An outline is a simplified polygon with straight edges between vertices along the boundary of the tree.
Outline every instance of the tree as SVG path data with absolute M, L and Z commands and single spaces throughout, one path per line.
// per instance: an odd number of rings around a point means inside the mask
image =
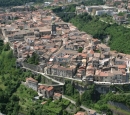
M 79 47 L 78 52 L 81 53 L 82 53 L 83 49 L 82 47 Z
M 39 61 L 39 57 L 35 52 L 31 55 L 33 56 L 31 57 L 28 56 L 27 61 L 28 63 L 38 65 Z
M 124 26 L 116 24 L 117 23 L 111 24 L 107 24 L 109 23 L 102 22 L 98 16 L 93 17 L 89 15 L 86 13 L 78 15 L 71 16 L 63 14 L 64 13 L 59 13 L 58 16 L 65 21 L 73 23 L 80 31 L 84 31 L 91 35 L 95 38 L 97 38 L 101 40 L 102 41 L 104 41 L 107 36 L 109 35 L 110 37 L 108 44 L 112 50 L 115 50 L 119 52 L 124 53 L 130 54 L 130 38 L 129 40 L 130 33 L 129 28 L 125 28 Z M 102 0 L 88 0 L 87 3 L 91 3 L 93 4 L 97 3 L 98 4 L 102 3 Z M 66 6 L 66 11 L 70 11 L 71 8 L 67 7 Z M 81 48 L 80 50 L 79 48 L 79 52 L 82 52 Z M 61 10 L 61 12 L 64 12 L 64 10 Z M 55 11 L 58 12 L 58 10 Z
M 4 45 L 3 40 L 0 40 L 0 55 L 2 51 Z
M 4 51 L 6 51 L 10 50 L 9 42 L 8 44 L 7 42 L 4 46 Z
M 32 2 L 38 2 L 43 3 L 43 0 L 8 0 L 10 1 L 6 0 L 0 0 L 0 4 L 1 2 L 0 6 L 2 7 L 6 6 L 6 7 L 10 6 L 14 6 L 25 5 L 25 3 Z
M 80 98 L 77 98 L 76 101 L 76 106 L 79 107 L 81 105 Z

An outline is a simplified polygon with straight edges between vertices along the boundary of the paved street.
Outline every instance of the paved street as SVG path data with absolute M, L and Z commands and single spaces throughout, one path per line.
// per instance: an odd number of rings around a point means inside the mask
M 62 95 L 62 99 L 63 98 L 70 101 L 72 104 L 76 104 L 76 102 L 75 101 L 71 99 L 66 97 L 67 96 Z M 85 111 L 89 111 L 91 109 L 84 107 L 86 106 L 81 105 L 80 108 L 84 109 Z M 98 113 L 97 113 L 96 115 L 103 115 Z
M 82 80 L 80 79 L 76 79 L 67 77 L 63 77 L 66 79 L 72 80 L 80 82 L 82 82 Z M 59 77 L 60 78 L 64 78 L 62 77 L 64 76 L 60 76 L 50 75 L 51 76 Z M 48 73 L 47 75 L 49 75 Z
M 64 85 L 64 83 L 58 81 L 49 77 L 50 76 L 45 75 L 45 73 L 35 71 L 25 67 L 22 68 L 29 70 L 38 74 L 40 74 L 47 78 L 48 79 L 50 79 L 54 82 L 58 83 L 60 85 Z
M 40 74 L 44 76 L 48 79 L 50 79 L 54 82 L 58 83 L 58 85 L 64 85 L 64 83 L 58 81 L 49 77 L 50 76 L 45 75 L 45 73 L 35 71 L 25 67 L 22 68 L 29 70 L 38 74 Z M 70 99 L 63 95 L 62 94 L 62 98 L 63 98 L 70 101 L 71 103 L 76 104 L 76 102 L 74 100 Z M 84 107 L 86 106 L 81 105 L 80 108 L 84 109 L 85 111 L 89 111 L 89 108 Z M 96 115 L 102 115 L 100 114 L 96 113 L 98 114 Z
M 62 94 L 62 98 L 63 98 L 70 101 L 71 103 L 75 105 L 76 103 L 76 102 L 70 99 L 63 95 Z

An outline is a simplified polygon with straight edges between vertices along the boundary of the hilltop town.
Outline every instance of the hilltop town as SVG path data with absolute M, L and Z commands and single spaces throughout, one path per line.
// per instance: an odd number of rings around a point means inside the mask
M 47 75 L 52 75 L 71 78 L 74 79 L 84 80 L 95 83 L 116 83 L 118 84 L 129 83 L 129 78 L 130 56 L 126 54 L 118 53 L 115 51 L 111 51 L 109 46 L 105 45 L 99 40 L 84 32 L 79 31 L 77 28 L 70 23 L 65 23 L 50 10 L 46 10 L 44 11 L 40 9 L 35 11 L 22 11 L 18 7 L 17 12 L 3 13 L 1 15 L 1 22 L 5 21 L 5 24 L 1 23 L 1 33 L 5 42 L 8 42 L 13 50 L 14 54 L 17 58 L 17 64 L 20 66 L 30 67 L 27 60 L 35 54 L 38 56 L 38 60 L 37 67 L 33 69 L 33 65 L 29 68 L 37 71 L 45 73 Z

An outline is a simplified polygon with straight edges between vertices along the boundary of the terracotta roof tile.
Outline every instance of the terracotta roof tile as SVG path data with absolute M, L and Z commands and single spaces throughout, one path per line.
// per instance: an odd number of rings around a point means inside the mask
M 75 115 L 85 115 L 85 112 L 76 112 L 78 113 L 74 114 Z
M 54 96 L 59 97 L 61 97 L 63 95 L 59 93 L 54 93 Z
M 26 81 L 28 81 L 39 82 L 31 77 L 27 78 L 26 77 Z
M 121 69 L 125 69 L 126 67 L 126 65 L 118 65 L 118 68 Z
M 48 91 L 54 90 L 53 89 L 52 85 L 51 87 L 48 87 L 47 90 Z

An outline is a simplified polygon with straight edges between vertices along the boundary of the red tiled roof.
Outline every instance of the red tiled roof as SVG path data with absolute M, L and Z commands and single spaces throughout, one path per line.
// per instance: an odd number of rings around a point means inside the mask
M 87 54 L 82 53 L 78 53 L 78 56 L 81 56 L 85 58 L 87 57 Z
M 54 90 L 53 89 L 52 85 L 51 87 L 47 88 L 47 92 L 48 91 Z
M 75 115 L 85 115 L 85 112 L 76 112 L 78 113 L 74 114 Z
M 55 52 L 57 49 L 58 48 L 51 48 L 51 52 Z
M 91 49 L 89 53 L 91 54 L 94 54 L 94 51 L 92 50 Z
M 59 93 L 54 93 L 54 96 L 59 97 L 61 97 L 63 95 Z
M 108 76 L 108 73 L 104 72 L 100 72 L 100 74 L 98 75 L 105 77 L 103 76 Z
M 47 88 L 43 85 L 40 85 L 38 89 L 42 89 Z
M 118 65 L 118 68 L 123 69 L 127 68 L 126 67 L 126 65 Z
M 31 77 L 27 78 L 26 77 L 26 81 L 28 81 L 39 82 Z
M 40 48 L 36 46 L 35 45 L 34 49 L 37 50 Z

